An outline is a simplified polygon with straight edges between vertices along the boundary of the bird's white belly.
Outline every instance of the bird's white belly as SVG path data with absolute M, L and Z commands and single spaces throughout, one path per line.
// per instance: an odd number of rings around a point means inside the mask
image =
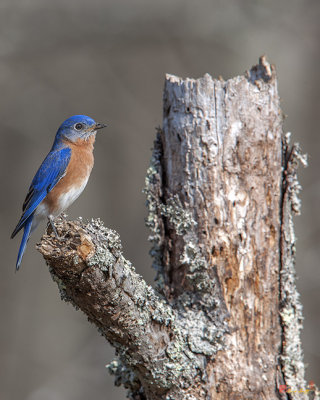
M 80 195 L 83 191 L 88 181 L 88 177 L 80 186 L 71 186 L 69 190 L 65 193 L 60 195 L 59 199 L 58 200 L 58 207 L 53 214 L 53 216 L 57 216 L 67 209 Z
M 82 185 L 75 185 L 70 187 L 68 191 L 60 195 L 55 210 L 50 213 L 48 206 L 45 200 L 40 203 L 35 212 L 35 220 L 39 221 L 51 215 L 54 217 L 57 216 L 67 209 L 80 195 L 84 189 L 88 181 L 89 177 L 83 181 Z

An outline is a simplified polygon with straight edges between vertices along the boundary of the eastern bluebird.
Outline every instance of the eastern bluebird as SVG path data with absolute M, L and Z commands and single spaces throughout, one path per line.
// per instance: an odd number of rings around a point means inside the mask
M 23 255 L 30 235 L 37 226 L 41 220 L 47 217 L 51 225 L 56 236 L 58 236 L 54 225 L 54 218 L 68 208 L 78 197 L 84 189 L 88 181 L 94 163 L 93 150 L 93 146 L 97 130 L 107 126 L 96 122 L 88 116 L 80 115 L 76 115 L 65 120 L 57 131 L 53 145 L 50 151 L 44 160 L 33 179 L 23 205 L 22 209 L 23 213 L 18 223 L 11 236 L 12 239 L 23 227 L 24 231 L 18 254 L 16 265 L 16 271 L 20 268 Z

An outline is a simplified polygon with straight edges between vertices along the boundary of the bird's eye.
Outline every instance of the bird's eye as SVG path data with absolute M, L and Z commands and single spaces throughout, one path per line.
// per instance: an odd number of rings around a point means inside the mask
M 82 123 L 78 123 L 76 124 L 75 124 L 74 128 L 79 131 L 83 128 L 83 124 Z

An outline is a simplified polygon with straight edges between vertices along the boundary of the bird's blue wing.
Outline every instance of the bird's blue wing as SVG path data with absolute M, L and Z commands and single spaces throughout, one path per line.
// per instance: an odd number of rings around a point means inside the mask
M 23 213 L 20 220 L 12 234 L 12 238 L 20 231 L 29 217 L 30 217 L 41 202 L 54 187 L 64 175 L 70 160 L 71 154 L 70 148 L 62 148 L 62 149 L 50 152 L 45 159 L 38 170 L 31 184 L 27 195 L 23 205 Z

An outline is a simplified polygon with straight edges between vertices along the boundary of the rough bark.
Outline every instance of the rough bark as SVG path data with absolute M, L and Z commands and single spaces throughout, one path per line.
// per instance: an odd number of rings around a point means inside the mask
M 108 367 L 116 377 L 116 383 L 125 385 L 133 399 L 307 399 L 313 392 L 307 394 L 300 338 L 302 315 L 294 278 L 294 237 L 292 217 L 298 206 L 296 169 L 298 159 L 305 161 L 296 145 L 290 150 L 287 136 L 283 136 L 282 121 L 275 72 L 263 57 L 259 64 L 242 76 L 225 81 L 212 79 L 208 74 L 197 80 L 167 76 L 164 91 L 164 110 L 163 127 L 158 131 L 150 167 L 147 173 L 145 190 L 149 212 L 147 222 L 151 230 L 152 253 L 157 274 L 155 290 L 147 285 L 123 256 L 118 235 L 97 221 L 86 223 L 79 221 L 68 222 L 63 218 L 57 222 L 57 230 L 66 240 L 60 243 L 49 233 L 43 236 L 39 249 L 50 267 L 51 274 L 58 284 L 63 298 L 82 310 L 116 349 L 117 358 Z M 305 391 L 301 393 L 279 393 L 280 385 L 287 385 L 287 389 Z
M 218 316 L 227 316 L 229 331 L 225 336 L 224 350 L 215 355 L 214 361 L 208 361 L 207 372 L 210 379 L 210 394 L 212 398 L 235 398 L 239 396 L 247 398 L 276 398 L 275 388 L 277 379 L 278 355 L 281 343 L 281 334 L 278 309 L 279 275 L 279 216 L 281 177 L 281 148 L 282 118 L 279 114 L 279 103 L 274 76 L 261 66 L 259 85 L 255 83 L 257 77 L 239 77 L 226 82 L 213 80 L 208 74 L 203 79 L 183 81 L 174 77 L 168 77 L 165 92 L 165 112 L 162 139 L 163 147 L 163 178 L 166 183 L 164 194 L 164 204 L 176 196 L 193 218 L 195 222 L 185 234 L 179 234 L 169 220 L 165 221 L 168 233 L 164 239 L 164 255 L 165 287 L 170 296 L 178 300 L 183 293 L 208 294 L 215 304 L 205 303 L 206 312 L 216 320 Z M 196 298 L 191 301 L 196 307 L 199 303 Z M 190 249 L 196 249 L 197 255 L 190 254 Z

